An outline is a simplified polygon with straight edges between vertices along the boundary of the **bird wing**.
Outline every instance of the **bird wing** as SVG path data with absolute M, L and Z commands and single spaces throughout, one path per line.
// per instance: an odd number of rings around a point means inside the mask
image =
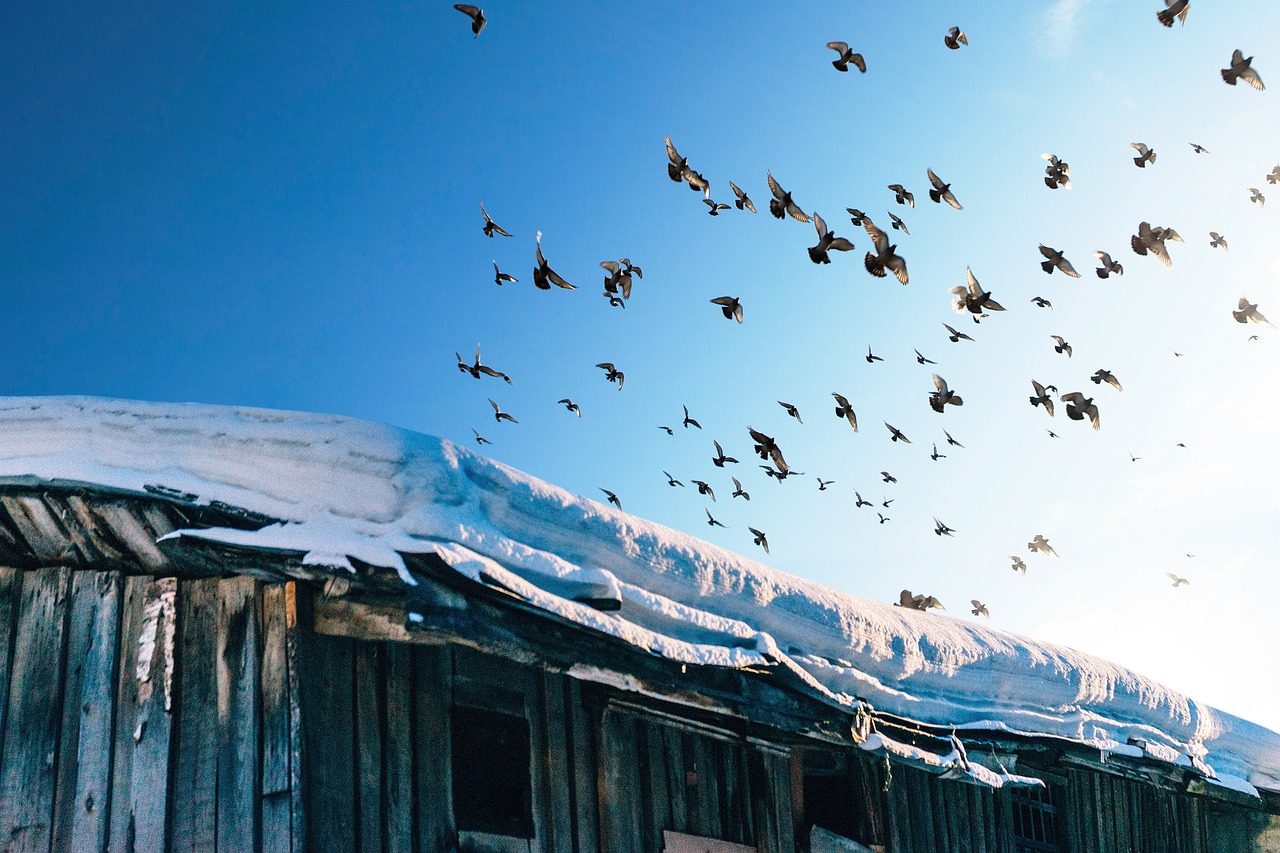
M 851 56 L 850 61 L 858 68 L 861 73 L 866 73 L 866 65 L 865 60 L 861 54 L 856 53 Z
M 966 276 L 968 291 L 974 298 L 981 298 L 984 294 L 983 289 L 969 267 L 966 267 Z
M 932 377 L 936 388 L 939 395 L 943 397 L 947 395 L 949 389 L 945 380 L 936 373 Z
M 945 183 L 929 168 L 927 168 L 927 175 L 931 183 L 936 189 L 941 190 L 945 187 Z
M 842 56 L 849 51 L 849 46 L 847 43 L 839 41 L 831 41 L 826 44 L 827 47 L 835 51 Z
M 672 164 L 678 166 L 682 165 L 683 159 L 674 146 L 669 136 L 666 136 L 665 141 L 667 155 Z
M 820 215 L 815 211 L 812 218 L 820 241 L 827 236 L 828 232 L 825 222 Z
M 863 218 L 863 224 L 864 228 L 872 240 L 877 253 L 882 253 L 887 249 L 889 244 L 887 236 L 883 230 L 879 229 L 869 217 L 864 215 Z
M 786 197 L 786 193 L 785 192 L 774 178 L 771 173 L 767 173 L 767 181 L 771 192 L 778 201 L 784 201 Z

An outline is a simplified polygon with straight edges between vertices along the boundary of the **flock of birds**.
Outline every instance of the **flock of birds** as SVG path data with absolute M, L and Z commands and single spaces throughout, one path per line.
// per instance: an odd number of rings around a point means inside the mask
M 770 171 L 765 173 L 769 213 L 777 220 L 813 224 L 817 239 L 806 251 L 813 264 L 831 264 L 833 252 L 855 252 L 853 240 L 837 234 L 817 211 L 808 213 Z M 863 209 L 847 207 L 851 225 L 864 231 L 871 243 L 862 260 L 866 272 L 879 279 L 891 276 L 903 286 L 910 284 L 907 262 L 889 236 L 892 230 L 910 236 L 906 221 L 889 209 L 890 231 L 882 230 Z M 757 214 L 755 202 L 736 182 L 726 181 L 733 196 L 732 204 L 712 199 L 712 182 L 693 167 L 668 136 L 665 140 L 668 178 L 700 195 L 710 217 L 735 209 L 744 214 Z M 1059 402 L 1069 420 L 1087 422 L 1097 431 L 1102 425 L 1095 389 L 1060 392 L 1057 386 L 1032 379 L 1029 403 L 1053 418 Z M 967 267 L 964 283 L 950 288 L 953 311 L 977 324 L 1006 309 Z M 605 272 L 602 295 L 612 307 L 625 308 L 643 271 L 627 257 L 599 262 Z M 1165 266 L 1173 265 L 1168 244 L 1185 242 L 1175 229 L 1141 221 L 1130 238 L 1131 252 L 1140 257 L 1152 256 Z M 806 476 L 789 466 L 778 439 L 748 425 L 745 432 L 765 474 L 780 483 L 789 478 Z M 551 267 L 541 247 L 542 231 L 536 232 L 533 285 L 540 290 L 577 288 Z M 1237 48 L 1220 77 L 1232 87 L 1242 81 L 1258 91 L 1266 89 L 1252 61 Z M 964 404 L 963 398 L 936 372 L 926 402 L 938 415 Z M 927 195 L 933 203 L 964 211 L 951 184 L 926 167 Z M 1045 185 L 1052 190 L 1071 190 L 1071 165 L 1053 153 L 1045 153 Z M 1059 249 L 1040 244 L 1042 272 L 1076 278 L 1081 275 Z M 825 44 L 838 55 L 831 65 L 845 74 L 853 67 L 864 74 L 869 70 L 864 57 L 842 40 Z M 456 353 L 458 370 L 474 378 L 491 377 L 512 384 L 508 373 L 482 363 L 479 345 L 471 362 Z M 746 314 L 741 297 L 722 294 L 709 300 L 727 320 L 743 325 Z M 902 590 L 897 605 L 914 610 L 946 609 L 937 597 Z M 1244 295 L 1231 315 L 1238 323 L 1274 326 Z M 1091 253 L 1099 265 L 1093 270 L 1099 279 L 1124 275 L 1124 266 L 1101 248 Z M 833 390 L 834 414 L 856 432 L 860 427 L 850 397 Z M 1160 23 L 1169 28 L 1175 20 L 1186 23 L 1189 0 L 1165 0 L 1167 6 L 1156 14 Z M 900 182 L 886 185 L 894 205 L 914 209 L 916 196 Z M 1106 385 L 1118 393 L 1125 389 L 1111 369 L 1099 368 L 1089 378 L 1097 390 Z M 713 438 L 711 464 L 717 469 L 743 464 Z M 1155 165 L 1158 153 L 1143 142 L 1133 142 L 1135 167 L 1145 168 Z M 623 391 L 626 374 L 611 361 L 596 364 L 605 379 Z M 1057 558 L 1058 554 L 1043 535 L 1037 533 L 1026 545 L 1028 553 Z M 488 23 L 481 9 L 458 3 L 454 8 L 470 17 L 475 38 Z M 495 222 L 481 202 L 484 236 L 513 236 Z M 951 51 L 969 44 L 968 35 L 954 26 L 942 38 Z M 705 479 L 688 478 L 699 495 L 716 502 L 715 487 Z M 762 529 L 748 526 L 751 543 L 769 553 L 769 538 Z M 1052 335 L 1054 352 L 1072 359 L 1073 347 L 1063 336 Z M 494 283 L 499 286 L 520 281 L 493 261 Z M 912 443 L 903 431 L 884 420 L 890 443 Z M 731 499 L 752 500 L 737 476 L 731 476 Z M 489 397 L 496 423 L 519 421 Z M 798 405 L 780 400 L 776 403 L 798 424 L 804 424 Z M 949 342 L 974 341 L 971 336 L 943 322 Z M 582 417 L 581 406 L 567 396 L 556 401 L 571 414 Z M 1211 230 L 1209 247 L 1230 251 L 1226 237 Z M 934 534 L 949 537 L 958 532 L 934 516 Z M 684 405 L 681 428 L 703 429 Z M 892 520 L 884 513 L 894 501 L 883 499 L 876 511 L 880 525 Z M 1010 555 L 1012 571 L 1025 574 L 1028 566 L 1021 556 Z M 613 490 L 599 488 L 609 503 L 622 510 L 622 500 Z M 972 599 L 971 614 L 991 618 L 985 603 Z M 1258 187 L 1248 187 L 1251 202 L 1263 207 L 1266 199 Z M 1262 177 L 1271 186 L 1280 182 L 1279 164 Z M 855 490 L 855 509 L 877 506 Z M 668 486 L 686 489 L 686 483 L 663 470 Z M 1039 295 L 1029 301 L 1038 308 L 1052 310 L 1052 303 Z M 704 505 L 708 526 L 727 527 Z M 819 490 L 826 491 L 835 481 L 814 475 Z M 1187 585 L 1189 580 L 1169 572 L 1173 587 Z M 1209 155 L 1209 150 L 1195 142 L 1189 143 L 1196 155 Z M 916 349 L 915 356 L 920 365 L 937 365 Z M 871 364 L 885 360 L 868 348 L 866 361 Z M 965 447 L 944 429 L 947 446 Z M 898 483 L 887 469 L 880 472 L 884 484 Z M 935 461 L 945 458 L 934 441 L 930 457 Z M 492 443 L 473 428 L 477 444 Z M 672 426 L 659 426 L 669 437 L 676 434 Z

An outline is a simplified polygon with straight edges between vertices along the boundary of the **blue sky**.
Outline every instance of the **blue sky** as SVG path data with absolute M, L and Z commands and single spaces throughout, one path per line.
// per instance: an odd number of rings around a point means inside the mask
M 1242 294 L 1280 320 L 1279 191 L 1263 175 L 1280 161 L 1280 114 L 1270 93 L 1223 85 L 1219 72 L 1235 48 L 1280 82 L 1280 60 L 1265 53 L 1280 14 L 1274 3 L 1194 4 L 1187 25 L 1166 30 L 1154 18 L 1161 4 L 1083 0 L 958 7 L 955 4 L 486 4 L 490 24 L 477 40 L 451 3 L 226 5 L 216 10 L 49 4 L 8 13 L 0 50 L 0 317 L 7 394 L 83 394 L 332 411 L 468 442 L 483 433 L 495 458 L 593 498 L 612 489 L 628 510 L 760 558 L 745 528 L 766 530 L 776 566 L 870 598 L 893 601 L 902 587 L 934 594 L 960 619 L 971 597 L 988 603 L 994 625 L 1108 656 L 1212 704 L 1280 729 L 1280 679 L 1257 675 L 1279 590 L 1270 537 L 1279 502 L 1276 329 L 1234 324 L 1229 312 Z M 842 212 L 865 209 L 884 228 L 888 209 L 906 219 L 912 236 L 895 235 L 912 282 L 905 288 L 862 269 L 868 239 Z M 816 241 L 811 225 L 773 220 L 766 171 L 858 249 L 819 268 L 804 251 Z M 666 179 L 664 135 L 708 178 L 717 201 L 743 186 L 762 212 L 707 215 L 698 195 Z M 1031 379 L 1085 392 L 1099 401 L 1102 430 L 1026 403 Z M 977 326 L 949 310 L 967 266 L 1008 310 Z M 601 260 L 629 257 L 646 271 L 624 311 L 600 298 Z M 754 466 L 747 425 L 776 436 L 793 467 L 807 476 L 775 484 Z M 1127 248 L 1140 220 L 1178 229 L 1170 269 Z M 534 233 L 575 292 L 532 289 Z M 1073 281 L 1039 270 L 1038 243 L 1061 248 L 1084 276 Z M 469 357 L 477 343 L 513 385 L 455 369 L 454 351 Z M 868 74 L 838 74 L 826 41 L 845 40 L 866 57 Z M 967 401 L 939 416 L 926 405 L 936 369 Z M 1042 183 L 1044 151 L 1070 161 L 1074 189 L 1050 191 Z M 963 211 L 929 203 L 925 168 L 951 181 Z M 1127 274 L 1103 283 L 1091 274 L 1093 249 L 1106 249 Z M 668 485 L 661 472 L 709 481 L 716 502 Z M 831 412 L 838 390 L 852 400 L 862 427 L 856 435 Z M 727 322 L 709 300 L 731 294 L 746 305 L 744 325 Z M 710 465 L 713 437 L 743 463 L 724 472 Z M 1129 143 L 1142 140 L 1159 152 L 1152 167 L 1138 170 Z M 1059 559 L 1028 554 L 1025 543 L 1038 532 L 1052 541 Z M 892 500 L 884 526 L 852 496 Z M 515 237 L 485 239 L 478 204 Z M 627 374 L 621 393 L 594 366 L 611 360 Z M 1088 382 L 1104 366 L 1117 373 L 1125 392 Z M 894 205 L 887 183 L 917 194 L 914 210 Z M 948 51 L 941 37 L 954 23 L 971 45 Z M 1275 190 L 1271 208 L 1249 203 L 1247 187 Z M 974 343 L 946 340 L 943 322 L 973 334 Z M 892 445 L 881 422 L 892 422 L 913 439 Z M 1075 347 L 1070 361 L 1051 349 L 1059 333 Z M 492 261 L 521 279 L 497 288 Z M 495 423 L 487 397 L 521 421 Z M 1209 229 L 1230 241 L 1229 253 L 1207 247 Z M 555 404 L 570 396 L 583 406 L 580 420 Z M 680 430 L 682 404 L 705 430 Z M 753 500 L 728 498 L 738 475 Z M 1025 577 L 1009 570 L 1009 554 L 1027 559 Z M 1166 571 L 1186 576 L 1190 587 L 1170 589 Z M 933 535 L 937 515 L 958 532 Z M 803 426 L 776 404 L 796 403 Z M 1053 311 L 1034 308 L 1029 297 L 1050 298 Z

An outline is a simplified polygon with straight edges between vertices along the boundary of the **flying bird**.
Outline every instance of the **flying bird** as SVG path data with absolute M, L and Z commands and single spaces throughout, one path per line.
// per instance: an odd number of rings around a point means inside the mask
M 519 422 L 512 416 L 502 411 L 501 410 L 498 404 L 491 399 L 488 400 L 495 411 L 495 420 L 500 423 L 505 420 L 515 423 Z
M 976 322 L 987 315 L 987 311 L 1005 311 L 1004 307 L 994 300 L 991 293 L 984 290 L 972 272 L 970 268 L 966 267 L 966 285 L 960 285 L 950 288 L 949 292 L 953 295 L 952 306 L 956 313 L 970 313 Z
M 508 384 L 512 384 L 509 375 L 503 372 L 481 363 L 481 357 L 480 346 L 477 345 L 473 364 L 468 365 L 463 362 L 460 355 L 455 352 L 455 356 L 458 361 L 458 366 L 460 370 L 471 374 L 473 378 L 477 379 L 483 374 L 493 377 L 502 379 Z
M 936 362 L 925 357 L 920 353 L 918 349 L 914 349 L 915 355 L 918 363 L 922 365 L 929 364 L 936 364 Z
M 1185 578 L 1177 575 L 1171 572 L 1166 572 L 1166 576 L 1172 580 L 1171 587 L 1176 588 L 1185 585 L 1189 585 L 1190 581 Z
M 1115 375 L 1108 370 L 1104 369 L 1098 369 L 1090 378 L 1093 383 L 1099 385 L 1104 381 L 1119 391 L 1123 391 L 1123 387 Z
M 962 339 L 972 341 L 975 339 L 964 333 L 958 331 L 944 322 L 944 328 L 946 328 L 949 333 L 949 340 L 954 343 L 955 343 Z
M 1221 235 L 1216 232 L 1211 231 L 1209 234 L 1211 240 L 1209 244 L 1211 248 L 1221 248 L 1225 251 L 1229 251 L 1229 246 L 1226 240 Z
M 472 428 L 476 441 L 478 445 L 482 446 L 486 444 L 492 444 L 492 442 L 488 439 L 479 434 L 478 431 Z
M 1051 153 L 1045 153 L 1040 156 L 1050 164 L 1045 168 L 1046 176 L 1043 182 L 1051 189 L 1063 188 L 1068 190 L 1071 188 L 1069 164 Z
M 881 471 L 880 473 L 882 477 L 883 482 L 890 484 L 898 484 L 898 479 L 887 471 Z
M 1211 153 L 1205 147 L 1193 142 L 1188 144 L 1190 144 L 1196 154 L 1207 154 Z
M 615 493 L 607 489 L 600 487 L 600 491 L 605 493 L 607 497 L 607 502 L 616 506 L 620 510 L 622 509 L 620 501 Z
M 642 269 L 633 265 L 629 258 L 622 258 L 616 261 L 610 260 L 600 262 L 599 266 L 610 273 L 604 280 L 604 291 L 609 294 L 616 294 L 620 293 L 623 299 L 629 299 L 633 286 L 633 278 L 644 278 Z
M 568 398 L 558 399 L 558 403 L 565 405 L 566 410 L 575 414 L 580 418 L 581 414 L 579 405 Z
M 891 503 L 896 499 L 883 499 L 881 505 L 885 508 L 889 508 Z
M 1045 273 L 1051 274 L 1055 268 L 1069 277 L 1078 278 L 1079 274 L 1059 250 L 1040 244 L 1039 251 L 1047 260 L 1041 262 L 1040 266 Z
M 723 467 L 727 463 L 732 463 L 736 464 L 740 461 L 735 458 L 726 456 L 718 442 L 713 439 L 713 444 L 717 453 L 712 459 L 713 464 L 717 467 Z
M 682 426 L 687 429 L 690 425 L 701 430 L 702 428 L 699 422 L 689 416 L 687 406 L 683 406 L 684 413 L 684 417 L 682 422 Z
M 691 479 L 691 482 L 697 487 L 699 494 L 710 497 L 713 502 L 716 500 L 713 489 L 707 482 L 695 479 Z
M 958 50 L 961 44 L 968 45 L 967 35 L 959 29 L 959 27 L 954 26 L 949 29 L 947 34 L 944 38 L 944 43 L 949 49 Z
M 1072 355 L 1072 346 L 1060 336 L 1056 335 L 1051 335 L 1051 338 L 1057 342 L 1053 350 L 1058 353 L 1064 353 L 1070 358 Z
M 1012 554 L 1010 558 L 1012 561 L 1011 569 L 1020 572 L 1025 575 L 1026 571 L 1026 565 L 1022 558 L 1021 558 Z
M 1274 185 L 1280 182 L 1280 165 L 1276 165 L 1266 176 L 1267 183 Z
M 929 402 L 932 409 L 938 413 L 943 413 L 944 409 L 947 404 L 958 406 L 963 406 L 963 399 L 948 387 L 947 382 L 935 372 L 933 379 L 936 391 L 929 394 Z
M 1265 207 L 1265 196 L 1256 188 L 1251 187 L 1248 188 L 1251 195 L 1250 201 Z M 1266 177 L 1270 183 L 1277 183 L 1270 174 Z
M 496 224 L 487 212 L 482 201 L 480 206 L 484 220 L 483 232 L 487 237 L 492 238 L 497 234 L 507 237 L 511 237 L 511 234 Z
M 945 535 L 950 536 L 956 531 L 940 521 L 937 517 L 934 517 L 935 526 L 934 533 L 939 536 Z
M 773 438 L 748 426 L 749 434 L 755 443 L 754 450 L 761 459 L 767 461 L 772 460 L 779 471 L 785 475 L 789 469 L 779 447 Z
M 766 464 L 757 466 L 765 471 L 766 475 L 774 478 L 780 483 L 790 476 L 803 476 L 803 472 L 799 472 L 792 470 L 776 470 L 771 466 Z
M 859 209 L 846 207 L 846 211 L 851 215 L 851 223 L 856 226 L 862 227 L 865 216 L 865 213 Z M 1270 181 L 1270 176 L 1267 177 Z M 1275 181 L 1270 182 L 1275 183 Z
M 1123 275 L 1123 266 L 1117 262 L 1116 263 L 1106 251 L 1096 250 L 1092 254 L 1099 261 L 1100 265 L 1095 271 L 1098 278 L 1105 279 L 1113 274 L 1118 275 Z
M 1042 297 L 1037 296 L 1029 300 L 1040 308 L 1047 308 L 1052 310 L 1052 303 L 1048 300 Z
M 625 377 L 624 373 L 616 368 L 613 363 L 604 362 L 595 365 L 605 371 L 607 381 L 618 384 L 618 391 L 622 390 L 625 381 Z
M 891 227 L 895 230 L 903 232 L 905 236 L 910 236 L 910 232 L 902 218 L 891 212 L 887 212 L 887 214 L 890 218 L 891 222 Z
M 890 518 L 877 511 L 877 513 L 879 520 L 879 524 L 883 525 L 885 523 L 891 520 Z
M 847 43 L 838 41 L 831 41 L 825 45 L 839 54 L 839 58 L 831 63 L 838 71 L 847 72 L 851 62 L 862 73 L 866 73 L 866 64 L 861 54 L 853 52 Z
M 495 260 L 493 263 L 495 277 L 494 280 L 497 285 L 502 286 L 504 282 L 518 282 L 517 278 L 500 270 Z
M 669 436 L 673 436 L 674 432 L 672 428 L 668 426 L 664 426 L 660 425 L 661 426 L 656 427 L 666 432 Z
M 738 297 L 722 296 L 710 300 L 711 304 L 719 305 L 725 319 L 736 319 L 740 325 L 743 321 L 743 307 Z
M 477 37 L 484 28 L 487 22 L 482 10 L 473 5 L 467 4 L 454 4 L 454 8 L 471 18 L 471 29 L 473 33 L 473 39 Z
M 1221 70 L 1222 79 L 1228 84 L 1234 86 L 1238 80 L 1243 80 L 1256 90 L 1262 91 L 1266 88 L 1257 72 L 1251 67 L 1252 57 L 1245 58 L 1241 50 L 1237 49 L 1232 54 L 1230 67 Z
M 932 451 L 930 457 L 934 462 L 942 458 L 947 458 L 945 454 L 940 454 L 937 449 L 936 442 L 932 446 Z
M 769 553 L 769 549 L 767 537 L 765 533 L 753 527 L 748 527 L 748 529 L 754 537 L 754 544 L 763 548 L 765 553 Z
M 837 417 L 846 419 L 855 433 L 858 430 L 856 414 L 848 399 L 839 393 L 832 392 L 832 395 L 836 402 L 835 413 Z
M 1165 0 L 1166 8 L 1162 10 L 1157 11 L 1157 17 L 1161 24 L 1167 28 L 1172 27 L 1173 20 L 1177 17 L 1184 26 L 1189 9 L 1189 0 Z
M 990 620 L 990 615 L 987 606 L 983 603 L 975 599 L 971 600 L 972 607 L 971 612 L 974 616 L 980 615 Z
M 863 226 L 872 240 L 875 251 L 866 253 L 864 263 L 866 270 L 875 277 L 886 277 L 886 271 L 892 271 L 899 282 L 903 285 L 908 284 L 908 273 L 905 260 L 896 253 L 896 245 L 891 245 L 885 232 L 878 228 L 869 217 L 863 216 Z
M 1098 410 L 1092 399 L 1085 397 L 1079 392 L 1070 392 L 1059 397 L 1061 401 L 1067 403 L 1066 414 L 1071 420 L 1083 420 L 1087 417 L 1095 430 L 1100 429 L 1100 420 Z
M 914 195 L 908 191 L 900 184 L 894 183 L 886 187 L 895 193 L 895 200 L 898 205 L 907 205 L 914 208 Z
M 891 441 L 894 442 L 901 441 L 907 444 L 911 443 L 909 439 L 897 428 L 886 422 L 884 424 L 891 434 Z
M 777 401 L 780 406 L 782 406 L 788 415 L 796 419 L 798 423 L 803 424 L 803 421 L 798 411 L 798 408 L 793 404 L 781 401 Z
M 745 209 L 749 211 L 753 214 L 757 212 L 755 207 L 752 201 L 744 191 L 731 181 L 729 181 L 729 185 L 736 198 L 734 203 L 739 210 Z
M 687 182 L 693 191 L 702 191 L 705 195 L 709 195 L 709 184 L 703 176 L 688 165 L 687 158 L 682 157 L 676 149 L 668 136 L 665 139 L 666 151 L 669 161 L 667 168 L 669 178 L 675 183 Z
M 1032 380 L 1032 384 L 1035 391 L 1035 395 L 1029 398 L 1032 406 L 1043 406 L 1051 418 L 1054 414 L 1054 401 L 1043 385 L 1036 380 Z
M 676 479 L 670 474 L 664 470 L 662 473 L 667 477 L 668 481 L 668 485 L 672 487 L 683 487 L 684 483 Z
M 1140 223 L 1138 233 L 1131 236 L 1131 246 L 1136 255 L 1145 256 L 1149 252 L 1154 255 L 1166 266 L 1171 266 L 1172 262 L 1165 244 L 1167 240 L 1175 240 L 1179 242 L 1183 242 L 1182 238 L 1172 229 L 1160 227 L 1153 227 L 1146 221 Z
M 726 210 L 730 209 L 730 205 L 717 202 L 709 198 L 704 198 L 703 203 L 709 206 L 708 215 L 713 216 L 718 216 L 720 210 Z
M 1157 156 L 1153 149 L 1149 149 L 1144 143 L 1135 142 L 1130 145 L 1139 152 L 1139 156 L 1133 158 L 1134 164 L 1140 168 L 1145 168 L 1148 163 L 1155 164 Z
M 734 490 L 730 497 L 732 498 L 741 497 L 750 502 L 750 495 L 743 488 L 741 484 L 736 477 L 730 477 L 734 485 Z
M 830 264 L 830 258 L 828 254 L 830 250 L 843 251 L 850 251 L 855 248 L 853 243 L 845 238 L 835 236 L 820 215 L 815 211 L 813 220 L 819 239 L 816 245 L 808 248 L 808 253 L 812 262 L 816 264 Z
M 551 269 L 541 249 L 540 243 L 541 233 L 540 229 L 536 234 L 536 256 L 537 266 L 533 272 L 534 283 L 537 288 L 543 290 L 550 290 L 552 284 L 564 289 L 572 290 L 577 288 Z
M 964 448 L 964 445 L 959 442 L 952 437 L 945 429 L 944 431 L 944 435 L 949 445 Z
M 727 529 L 727 526 L 715 519 L 712 515 L 709 510 L 704 507 L 708 520 L 707 522 L 709 526 L 716 526 Z
M 1033 553 L 1038 552 L 1046 554 L 1054 557 L 1058 556 L 1048 541 L 1041 534 L 1037 534 L 1032 541 L 1028 543 L 1028 550 Z
M 867 356 L 866 354 L 865 359 L 868 363 L 873 363 L 879 361 L 883 361 L 885 360 L 881 357 L 874 354 L 870 345 L 869 344 Z
M 767 182 L 773 197 L 770 201 L 770 212 L 776 219 L 784 219 L 788 214 L 798 221 L 806 223 L 810 221 L 808 215 L 793 201 L 791 193 L 784 190 L 769 172 L 767 176 Z
M 856 499 L 855 508 L 860 508 L 863 506 L 871 506 L 875 505 L 872 502 L 864 500 L 861 496 L 859 492 L 855 490 L 855 497 Z
M 945 202 L 954 209 L 959 210 L 964 209 L 950 189 L 951 184 L 942 181 L 931 168 L 927 168 L 927 175 L 933 187 L 928 192 L 930 199 L 936 203 Z
M 901 591 L 898 605 L 910 609 L 924 611 L 931 608 L 935 608 L 945 610 L 945 608 L 939 600 L 932 595 L 926 596 L 921 594 L 913 595 L 909 589 L 905 589 Z
M 1233 310 L 1232 315 L 1238 323 L 1244 324 L 1248 322 L 1252 322 L 1269 326 L 1274 328 L 1274 325 L 1262 314 L 1257 309 L 1257 304 L 1248 302 L 1247 298 L 1242 296 L 1239 300 L 1238 306 L 1240 310 Z

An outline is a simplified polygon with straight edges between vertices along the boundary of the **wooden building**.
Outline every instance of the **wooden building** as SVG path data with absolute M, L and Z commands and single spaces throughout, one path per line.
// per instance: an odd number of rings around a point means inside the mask
M 264 520 L 223 506 L 195 507 L 176 496 L 12 483 L 0 489 L 0 697 L 0 849 L 7 851 L 624 851 L 1054 851 L 1238 853 L 1280 850 L 1280 796 L 1265 790 L 1255 797 L 1211 784 L 1194 770 L 1134 757 L 1108 756 L 1059 740 L 962 734 L 967 759 L 1043 780 L 1044 787 L 989 787 L 927 772 L 928 763 L 865 749 L 868 731 L 937 755 L 952 752 L 951 734 L 880 714 L 845 714 L 771 673 L 683 667 L 538 611 L 512 594 L 462 578 L 430 556 L 411 564 L 419 586 L 407 587 L 391 572 L 363 566 L 348 578 L 302 565 L 300 555 L 160 539 L 177 527 L 261 525 Z

